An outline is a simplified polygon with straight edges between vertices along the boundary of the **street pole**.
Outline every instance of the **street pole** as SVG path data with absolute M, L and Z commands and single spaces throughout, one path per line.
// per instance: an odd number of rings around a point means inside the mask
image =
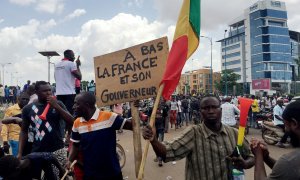
M 50 84 L 50 56 L 47 56 L 48 60 L 48 81 Z
M 5 81 L 4 74 L 5 69 L 5 65 L 8 65 L 12 63 L 1 63 L 2 69 L 2 85 L 4 86 Z
M 203 36 L 199 36 L 201 37 L 209 39 L 211 48 L 211 57 L 210 72 L 210 92 L 213 93 L 213 76 L 212 61 L 212 37 Z
M 225 30 L 224 37 L 225 46 L 224 50 L 225 50 L 224 62 L 225 70 L 225 95 L 227 96 L 228 91 L 227 78 L 227 72 L 226 57 L 226 42 L 225 37 L 226 39 L 226 34 L 227 30 Z
M 211 48 L 211 66 L 210 70 L 211 78 L 210 77 L 211 83 L 211 95 L 213 92 L 213 75 L 212 62 L 212 38 L 210 38 Z

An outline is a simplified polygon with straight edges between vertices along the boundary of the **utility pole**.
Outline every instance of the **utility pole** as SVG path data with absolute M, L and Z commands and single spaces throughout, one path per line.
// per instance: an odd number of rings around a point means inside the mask
M 12 63 L 0 63 L 2 67 L 2 85 L 4 86 L 5 81 L 4 74 L 5 69 L 5 65 L 8 65 Z
M 226 56 L 226 41 L 225 37 L 226 39 L 226 34 L 227 30 L 225 29 L 224 37 L 225 47 L 224 49 L 225 53 L 224 59 L 225 73 L 225 93 L 226 97 L 228 95 L 228 91 L 227 76 L 227 71 Z
M 210 64 L 211 62 L 210 67 L 210 92 L 213 93 L 213 76 L 212 61 L 212 37 L 203 36 L 199 36 L 201 37 L 209 39 L 210 43 L 211 53 L 211 58 L 210 56 L 211 61 Z

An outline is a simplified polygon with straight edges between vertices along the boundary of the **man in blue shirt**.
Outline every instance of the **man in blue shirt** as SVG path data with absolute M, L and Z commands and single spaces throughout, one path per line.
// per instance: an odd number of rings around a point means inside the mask
M 95 94 L 95 87 L 96 89 L 95 85 L 94 80 L 90 80 L 92 81 L 88 84 L 88 91 L 92 93 L 93 94 Z

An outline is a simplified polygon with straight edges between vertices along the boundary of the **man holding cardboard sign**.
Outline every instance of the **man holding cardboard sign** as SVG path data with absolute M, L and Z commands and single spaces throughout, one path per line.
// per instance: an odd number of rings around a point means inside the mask
M 76 96 L 73 108 L 78 117 L 75 121 L 72 130 L 71 140 L 73 144 L 71 148 L 68 165 L 69 169 L 70 166 L 77 156 L 79 151 L 80 146 L 83 156 L 83 163 L 84 179 L 91 180 L 123 180 L 122 174 L 116 150 L 116 135 L 115 131 L 125 129 L 132 130 L 132 122 L 122 118 L 121 116 L 111 112 L 101 111 L 95 107 L 96 99 L 94 95 L 88 92 L 83 92 Z M 134 104 L 138 106 L 138 101 Z
M 166 65 L 166 61 L 169 51 L 167 37 L 163 37 L 158 39 L 108 54 L 100 56 L 94 58 L 97 104 L 99 106 L 103 106 L 127 102 L 154 97 L 158 94 L 159 86 Z M 137 112 L 137 108 L 131 104 L 133 133 L 135 164 L 136 175 L 137 177 L 142 157 L 140 127 L 139 116 Z

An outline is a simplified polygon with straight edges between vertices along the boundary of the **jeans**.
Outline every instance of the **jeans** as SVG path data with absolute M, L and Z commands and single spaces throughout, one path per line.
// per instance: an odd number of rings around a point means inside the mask
M 176 124 L 177 126 L 181 126 L 183 121 L 182 114 L 182 112 L 178 112 L 176 119 Z
M 190 120 L 189 117 L 189 113 L 188 112 L 184 112 L 183 115 L 184 115 L 184 119 L 186 122 L 186 124 L 188 124 Z
M 9 143 L 12 149 L 12 153 L 14 157 L 15 156 L 16 157 L 18 153 L 19 141 L 11 140 L 9 140 Z
M 157 137 L 158 141 L 163 142 L 164 140 L 164 133 L 165 133 L 164 129 L 157 129 Z
M 156 138 L 157 138 L 159 142 L 163 142 L 164 140 L 164 133 L 165 133 L 164 129 L 157 129 L 157 133 Z M 158 156 L 159 157 L 157 157 L 159 162 L 163 161 L 162 160 L 162 158 Z
M 252 117 L 250 123 L 250 125 L 252 128 L 256 128 L 257 126 L 257 122 L 256 121 L 258 112 L 252 112 Z

